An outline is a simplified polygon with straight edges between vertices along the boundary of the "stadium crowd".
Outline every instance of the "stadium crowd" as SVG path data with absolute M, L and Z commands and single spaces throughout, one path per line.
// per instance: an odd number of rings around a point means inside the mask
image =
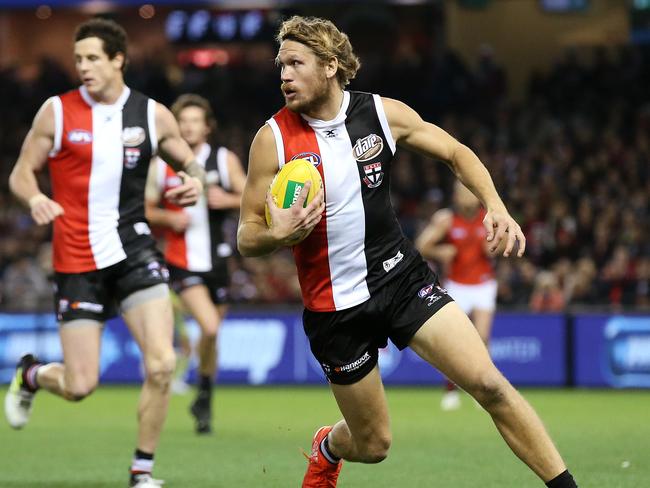
M 507 83 L 507 70 L 500 66 L 488 46 L 481 50 L 477 64 L 469 65 L 453 52 L 437 54 L 409 42 L 401 43 L 387 55 L 377 50 L 359 53 L 365 68 L 351 86 L 405 101 L 471 147 L 488 167 L 506 204 L 527 234 L 526 258 L 497 261 L 498 300 L 501 307 L 528 308 L 537 311 L 561 311 L 577 305 L 610 309 L 649 309 L 650 305 L 650 97 L 650 49 L 629 46 L 570 50 L 548 71 L 533 74 L 523 97 L 514 97 Z M 51 272 L 50 229 L 34 226 L 27 210 L 11 198 L 6 181 L 33 116 L 43 100 L 75 86 L 73 78 L 52 60 L 44 59 L 35 66 L 0 66 L 0 103 L 4 109 L 0 125 L 0 308 L 19 311 L 50 310 L 52 301 L 49 279 Z M 236 152 L 245 163 L 253 131 L 282 105 L 272 44 L 251 49 L 249 55 L 228 66 L 214 66 L 208 69 L 164 63 L 153 56 L 132 59 L 126 78 L 127 84 L 168 105 L 181 93 L 194 92 L 209 98 L 219 119 L 218 141 Z M 405 233 L 413 239 L 435 210 L 450 204 L 452 174 L 444 165 L 435 164 L 401 150 L 391 178 L 394 202 Z M 266 259 L 231 258 L 232 294 L 235 302 L 280 304 L 300 302 L 299 287 L 289 251 L 281 251 Z M 234 214 L 227 230 L 234 244 L 237 218 Z

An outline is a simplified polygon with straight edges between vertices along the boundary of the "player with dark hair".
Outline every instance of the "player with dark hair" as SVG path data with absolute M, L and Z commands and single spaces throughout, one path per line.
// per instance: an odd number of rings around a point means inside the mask
M 155 246 L 144 212 L 144 193 L 150 158 L 159 153 L 178 171 L 183 183 L 167 193 L 166 198 L 180 206 L 194 204 L 203 190 L 204 172 L 180 134 L 175 118 L 164 106 L 124 85 L 123 72 L 127 58 L 126 32 L 117 24 L 108 20 L 94 19 L 80 25 L 75 36 L 74 53 L 76 69 L 82 84 L 80 88 L 48 99 L 37 113 L 10 178 L 12 192 L 30 207 L 33 218 L 38 225 L 53 223 L 53 261 L 55 272 L 55 303 L 64 362 L 44 364 L 30 354 L 21 359 L 5 399 L 5 416 L 13 428 L 22 428 L 28 422 L 35 394 L 41 387 L 70 401 L 79 401 L 91 394 L 98 384 L 102 324 L 117 313 L 121 314 L 143 355 L 145 377 L 138 409 L 138 437 L 129 483 L 131 487 L 150 488 L 163 484 L 151 476 L 154 454 L 166 416 L 175 361 L 172 339 L 172 313 L 167 282 L 167 270 Z M 53 191 L 51 199 L 39 190 L 36 174 L 47 162 Z
M 478 333 L 466 315 L 439 285 L 436 277 L 402 233 L 390 201 L 389 186 L 391 162 L 398 145 L 446 162 L 458 178 L 480 199 L 486 209 L 486 235 L 493 250 L 505 239 L 504 256 L 509 256 L 518 244 L 517 256 L 524 254 L 525 238 L 498 195 L 488 171 L 471 150 L 434 125 L 423 121 L 413 109 L 398 101 L 366 93 L 344 90 L 360 66 L 347 37 L 326 19 L 294 17 L 282 23 L 277 39 L 280 45 L 277 57 L 286 106 L 267 121 L 257 134 L 251 146 L 247 182 L 244 190 L 238 234 L 238 247 L 244 256 L 261 256 L 306 236 L 293 250 L 305 304 L 304 327 L 313 352 L 328 379 L 343 417 L 337 424 L 316 430 L 302 487 L 336 487 L 342 459 L 373 464 L 386 458 L 391 442 L 388 408 L 377 364 L 378 350 L 390 338 L 401 350 L 407 346 L 473 396 L 491 416 L 509 447 L 551 488 L 568 488 L 577 486 L 536 413 L 494 366 Z M 308 155 L 322 175 L 323 191 L 303 208 L 310 183 L 306 184 L 294 205 L 287 209 L 277 208 L 268 192 L 269 184 L 282 164 Z M 272 226 L 265 225 L 265 204 L 270 208 Z
M 212 386 L 217 370 L 217 334 L 219 326 L 227 311 L 229 278 L 228 267 L 228 257 L 232 255 L 232 249 L 225 239 L 223 225 L 229 210 L 239 208 L 245 180 L 245 175 L 237 156 L 224 147 L 213 147 L 207 141 L 216 128 L 216 121 L 209 103 L 205 98 L 191 94 L 181 95 L 171 108 L 179 124 L 181 135 L 194 152 L 197 161 L 205 170 L 207 183 L 205 196 L 193 207 L 182 208 L 165 199 L 164 194 L 182 182 L 161 158 L 152 162 L 146 191 L 147 209 L 147 218 L 152 225 L 165 227 L 165 258 L 169 267 L 171 286 L 180 297 L 185 307 L 196 320 L 202 330 L 198 344 L 199 372 L 198 393 L 190 409 L 195 419 L 197 433 L 211 433 L 212 401 Z M 162 200 L 164 207 L 158 207 Z

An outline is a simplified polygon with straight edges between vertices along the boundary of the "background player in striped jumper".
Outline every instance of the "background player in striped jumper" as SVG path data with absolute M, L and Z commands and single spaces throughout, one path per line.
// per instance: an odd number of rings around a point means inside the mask
M 169 387 L 175 361 L 172 339 L 172 314 L 167 281 L 168 273 L 157 250 L 144 215 L 144 195 L 149 162 L 154 154 L 161 153 L 178 171 L 184 183 L 165 196 L 179 205 L 194 205 L 202 191 L 204 172 L 180 134 L 176 121 L 168 108 L 125 86 L 123 75 L 127 60 L 127 39 L 123 28 L 111 20 L 94 19 L 79 25 L 75 35 L 74 53 L 76 69 L 82 83 L 80 88 L 48 99 L 37 113 L 10 178 L 12 192 L 30 207 L 32 216 L 39 226 L 53 222 L 53 256 L 56 285 L 55 300 L 64 363 L 43 364 L 31 355 L 22 357 L 5 400 L 5 414 L 11 427 L 20 428 L 27 423 L 36 390 L 43 388 L 70 401 L 78 401 L 91 394 L 98 384 L 102 323 L 119 311 L 143 354 L 145 377 L 138 409 L 137 446 L 132 464 L 129 485 L 140 487 L 160 486 L 161 481 L 152 479 L 153 457 L 167 413 L 170 391 Z M 48 163 L 52 188 L 51 198 L 40 191 L 35 173 Z
M 435 261 L 441 265 L 445 277 L 444 286 L 449 294 L 472 321 L 484 343 L 488 346 L 496 307 L 497 285 L 492 262 L 494 254 L 489 251 L 490 244 L 486 239 L 486 230 L 482 223 L 486 213 L 477 197 L 458 180 L 454 183 L 453 200 L 453 208 L 439 210 L 432 217 L 430 222 L 416 240 L 416 247 L 424 258 Z M 460 407 L 460 394 L 455 384 L 447 379 L 446 391 L 441 400 L 441 409 L 446 410 L 453 410 Z
M 305 306 L 304 326 L 313 353 L 323 368 L 344 419 L 316 431 L 302 487 L 335 487 L 343 459 L 374 464 L 386 458 L 391 442 L 388 408 L 377 363 L 378 351 L 390 338 L 401 350 L 407 346 L 473 396 L 486 409 L 511 449 L 551 488 L 576 486 L 538 416 L 495 367 L 469 318 L 439 285 L 436 277 L 401 231 L 390 202 L 389 185 L 391 163 L 397 144 L 446 162 L 456 176 L 478 196 L 487 210 L 485 220 L 487 239 L 493 249 L 505 238 L 504 256 L 509 256 L 518 244 L 517 256 L 524 254 L 525 240 L 519 225 L 512 219 L 496 191 L 489 173 L 473 152 L 439 128 L 422 120 L 414 110 L 398 101 L 344 89 L 360 65 L 346 36 L 327 20 L 294 16 L 281 25 L 277 38 L 280 44 L 277 57 L 286 105 L 257 132 L 251 147 L 247 181 L 243 196 L 237 246 L 244 256 L 261 256 L 306 235 L 305 239 L 293 248 Z M 281 165 L 307 153 L 322 175 L 324 190 L 303 209 L 309 185 L 305 186 L 294 207 L 279 210 L 267 193 L 268 185 Z M 268 228 L 265 222 L 265 202 L 270 208 L 272 223 Z
M 183 208 L 164 198 L 165 193 L 182 182 L 169 166 L 160 158 L 152 162 L 146 191 L 147 217 L 150 223 L 165 227 L 165 259 L 169 268 L 171 286 L 180 297 L 185 307 L 196 320 L 202 330 L 198 345 L 199 373 L 198 392 L 190 410 L 195 419 L 197 433 L 209 433 L 211 429 L 211 411 L 212 385 L 217 371 L 217 332 L 227 310 L 229 279 L 227 258 L 232 255 L 232 249 L 225 239 L 223 225 L 231 209 L 239 209 L 245 179 L 245 175 L 238 157 L 226 148 L 211 146 L 208 142 L 216 127 L 216 121 L 208 100 L 197 95 L 187 94 L 178 98 L 171 109 L 179 124 L 181 135 L 193 150 L 196 160 L 206 171 L 206 195 L 201 197 L 195 206 Z M 158 207 L 162 199 L 163 207 Z

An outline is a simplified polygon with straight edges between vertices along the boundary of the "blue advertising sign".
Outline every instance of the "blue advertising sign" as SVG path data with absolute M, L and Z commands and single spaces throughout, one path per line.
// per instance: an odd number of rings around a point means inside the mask
M 233 313 L 222 324 L 219 337 L 219 382 L 226 384 L 297 384 L 326 383 L 320 365 L 313 357 L 303 330 L 301 316 L 297 314 L 251 313 Z M 515 315 L 503 314 L 497 316 L 490 348 L 495 362 L 499 368 L 513 383 L 531 385 L 561 385 L 565 383 L 565 332 L 562 315 Z M 61 351 L 56 323 L 53 314 L 26 315 L 0 314 L 0 384 L 10 381 L 16 362 L 23 353 L 32 352 L 47 362 L 61 360 Z M 140 353 L 123 322 L 118 319 L 108 322 L 103 333 L 100 364 L 100 380 L 105 383 L 126 383 L 142 381 L 142 369 Z M 388 384 L 440 384 L 444 378 L 409 349 L 401 352 L 392 344 L 380 351 L 379 363 L 384 381 Z M 195 322 L 189 321 L 188 332 L 191 342 L 196 343 L 200 332 Z M 196 363 L 190 371 L 190 381 L 194 379 Z
M 650 317 L 642 316 L 580 315 L 575 318 L 574 327 L 574 337 L 575 383 L 579 386 L 601 386 L 650 388 Z

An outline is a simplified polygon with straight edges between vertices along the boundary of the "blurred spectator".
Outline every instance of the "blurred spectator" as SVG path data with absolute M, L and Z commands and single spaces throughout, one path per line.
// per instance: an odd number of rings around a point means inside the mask
M 563 310 L 565 304 L 564 295 L 559 283 L 556 275 L 550 271 L 542 271 L 537 276 L 535 280 L 535 285 L 530 298 L 530 309 L 536 312 L 558 312 Z
M 25 254 L 20 254 L 5 270 L 3 281 L 4 299 L 4 304 L 6 308 L 12 311 L 20 311 L 24 312 L 45 309 L 44 305 L 51 303 L 51 287 L 44 272 L 34 258 Z

